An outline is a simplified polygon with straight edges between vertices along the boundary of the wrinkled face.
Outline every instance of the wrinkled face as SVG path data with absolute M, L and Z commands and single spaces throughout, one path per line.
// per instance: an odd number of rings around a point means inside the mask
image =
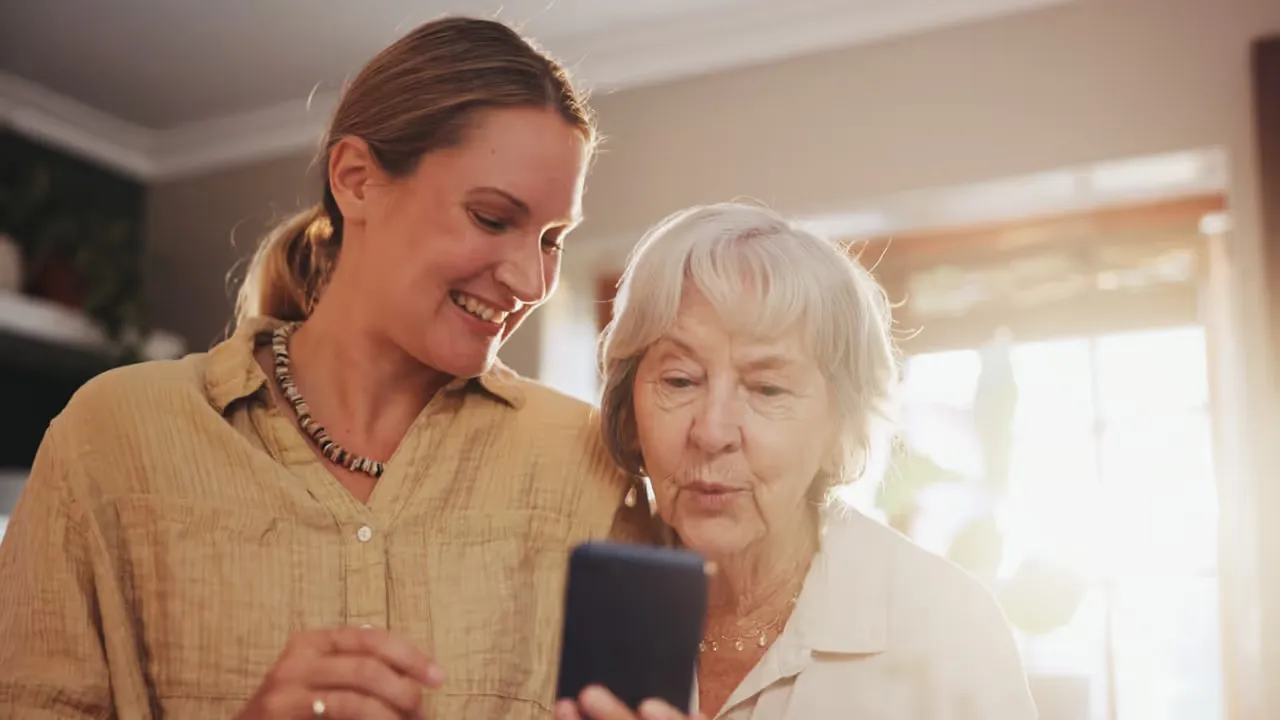
M 771 533 L 794 532 L 804 525 L 810 508 L 807 493 L 824 463 L 832 457 L 834 416 L 827 382 L 796 334 L 763 339 L 733 333 L 702 295 L 686 288 L 677 322 L 642 358 L 635 379 L 634 402 L 639 442 L 645 470 L 652 481 L 659 515 L 674 528 L 685 545 L 713 559 L 742 553 Z
M 352 264 L 368 294 L 369 309 L 391 341 L 424 364 L 452 376 L 471 377 L 484 373 L 495 360 L 498 349 L 531 311 L 546 300 L 557 286 L 564 238 L 580 217 L 582 191 L 590 154 L 584 136 L 553 111 L 538 109 L 497 109 L 478 113 L 460 145 L 426 154 L 411 176 L 392 180 L 372 167 L 357 222 L 363 222 L 362 248 L 344 247 L 341 264 Z

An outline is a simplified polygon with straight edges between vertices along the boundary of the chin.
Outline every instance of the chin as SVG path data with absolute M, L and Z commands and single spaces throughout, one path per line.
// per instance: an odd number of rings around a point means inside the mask
M 456 339 L 451 344 L 427 342 L 414 355 L 420 363 L 448 376 L 462 378 L 471 378 L 480 376 L 492 368 L 497 359 L 497 353 L 500 343 L 471 341 L 458 343 Z
M 432 365 L 436 369 L 453 377 L 466 378 L 472 378 L 480 376 L 489 371 L 497 360 L 496 348 L 493 352 L 485 351 L 473 353 L 452 353 L 438 365 Z
M 678 523 L 675 530 L 684 546 L 710 559 L 714 559 L 734 556 L 743 551 L 755 537 L 755 533 L 744 527 L 738 522 L 726 517 L 697 518 Z

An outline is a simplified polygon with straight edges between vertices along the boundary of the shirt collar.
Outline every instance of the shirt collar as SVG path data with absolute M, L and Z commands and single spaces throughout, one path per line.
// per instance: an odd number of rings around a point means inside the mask
M 266 317 L 254 317 L 239 324 L 233 335 L 214 347 L 208 354 L 204 377 L 205 392 L 210 403 L 219 413 L 223 413 L 234 403 L 257 393 L 265 387 L 268 378 L 254 357 L 256 348 L 267 342 L 270 333 L 285 323 L 277 319 Z M 461 394 L 479 389 L 516 409 L 523 407 L 525 401 L 521 377 L 498 360 L 481 376 L 474 378 L 455 378 L 442 391 L 451 394 Z
M 878 653 L 886 650 L 889 607 L 889 566 L 884 531 L 875 521 L 850 508 L 838 507 L 825 512 L 821 546 L 797 603 L 794 620 L 798 631 L 798 641 L 808 649 L 816 652 L 846 654 Z
M 521 386 L 523 379 L 500 360 L 496 360 L 491 368 L 477 378 L 458 378 L 445 387 L 446 392 L 461 392 L 478 387 L 515 409 L 524 407 L 525 396 Z
M 250 319 L 239 324 L 232 336 L 213 347 L 208 354 L 204 375 L 205 392 L 210 404 L 220 413 L 224 413 L 232 403 L 252 395 L 265 387 L 268 378 L 254 358 L 254 353 L 259 337 L 268 334 L 283 323 L 272 318 L 260 317 Z

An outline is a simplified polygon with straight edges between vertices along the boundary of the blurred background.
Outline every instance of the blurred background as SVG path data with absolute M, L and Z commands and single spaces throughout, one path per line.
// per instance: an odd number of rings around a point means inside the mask
M 0 5 L 0 376 L 5 433 L 0 443 L 0 532 L 47 422 L 86 379 L 114 365 L 206 349 L 226 333 L 238 268 L 266 226 L 318 197 L 310 162 L 341 85 L 368 57 L 418 23 L 448 13 L 497 16 L 536 37 L 591 89 L 607 143 L 589 181 L 585 225 L 571 237 L 560 290 L 503 349 L 509 366 L 590 401 L 597 391 L 593 349 L 626 254 L 648 224 L 685 205 L 750 196 L 852 245 L 895 300 L 906 376 L 901 438 L 848 500 L 989 582 L 1016 627 L 1044 720 L 1199 720 L 1280 718 L 1280 653 L 1280 540 L 1275 408 L 1280 306 L 1280 4 L 1275 0 L 569 0 L 197 2 L 193 0 L 8 0 Z

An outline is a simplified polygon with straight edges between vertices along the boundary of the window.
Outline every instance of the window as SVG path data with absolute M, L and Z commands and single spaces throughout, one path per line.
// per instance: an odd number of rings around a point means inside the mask
M 1085 596 L 1068 623 L 1047 633 L 1020 635 L 1029 674 L 1044 681 L 1074 679 L 1089 720 L 1211 720 L 1222 717 L 1217 561 L 1217 512 L 1204 331 L 1197 325 L 1134 331 L 1006 345 L 1005 353 L 1016 392 L 1011 425 L 1007 491 L 996 493 L 991 507 L 1005 542 L 996 577 L 1005 582 L 1027 557 L 1049 558 L 1085 580 Z M 905 369 L 904 441 L 914 450 L 971 482 L 983 474 L 975 399 L 983 362 L 981 351 L 974 349 L 911 356 Z M 909 533 L 926 547 L 945 554 L 976 504 L 960 502 L 967 481 L 924 489 Z

